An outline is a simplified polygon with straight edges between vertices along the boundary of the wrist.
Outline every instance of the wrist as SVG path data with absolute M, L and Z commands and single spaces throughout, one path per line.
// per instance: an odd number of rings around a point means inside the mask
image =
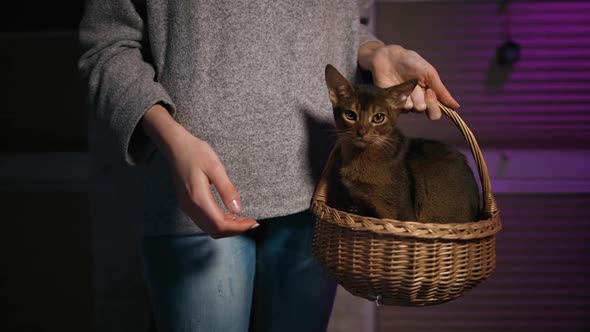
M 165 107 L 159 104 L 155 104 L 146 112 L 142 118 L 141 125 L 142 129 L 145 133 L 156 145 L 161 152 L 168 156 L 172 153 L 173 147 L 186 133 L 186 129 L 176 122 Z
M 362 69 L 372 71 L 373 69 L 373 62 L 375 51 L 384 46 L 384 44 L 380 42 L 374 41 L 370 41 L 360 45 L 358 51 L 358 64 Z
M 383 69 L 383 66 L 389 66 L 394 58 L 396 62 L 403 57 L 403 52 L 408 51 L 399 45 L 387 45 L 376 42 L 369 42 L 361 45 L 359 48 L 359 65 L 364 69 L 373 72 Z

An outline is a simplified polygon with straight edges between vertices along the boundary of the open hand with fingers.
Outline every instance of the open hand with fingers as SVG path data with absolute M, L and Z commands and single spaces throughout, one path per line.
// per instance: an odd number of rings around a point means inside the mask
M 215 239 L 240 234 L 259 225 L 254 219 L 236 216 L 243 210 L 237 189 L 230 180 L 222 163 L 215 152 L 208 143 L 194 136 L 178 123 L 174 121 L 168 112 L 161 105 L 155 105 L 144 115 L 143 122 L 144 130 L 154 141 L 170 162 L 175 181 L 177 198 L 181 209 L 188 215 L 199 228 Z M 211 185 L 215 187 L 229 213 L 225 212 L 217 203 L 212 194 Z

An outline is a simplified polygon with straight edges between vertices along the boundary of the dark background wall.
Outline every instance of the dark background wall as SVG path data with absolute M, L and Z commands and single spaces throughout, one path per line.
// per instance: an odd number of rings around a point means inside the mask
M 92 331 L 92 257 L 90 253 L 90 229 L 86 183 L 87 119 L 76 67 L 78 52 L 76 30 L 84 1 L 5 1 L 0 4 L 0 93 L 1 97 L 0 118 L 0 299 L 3 308 L 0 312 L 0 331 Z
M 78 79 L 77 67 L 78 47 L 76 30 L 83 8 L 83 0 L 54 2 L 39 1 L 29 2 L 3 2 L 0 8 L 0 38 L 1 44 L 0 61 L 3 70 L 0 76 L 2 99 L 2 110 L 0 114 L 0 152 L 26 152 L 87 151 L 87 130 L 86 115 L 83 105 L 83 96 Z
M 379 37 L 417 50 L 435 65 L 463 107 L 462 113 L 486 150 L 505 225 L 498 239 L 498 269 L 491 279 L 464 298 L 444 306 L 429 308 L 378 307 L 366 315 L 375 315 L 375 331 L 584 331 L 590 326 L 586 314 L 590 308 L 590 273 L 587 267 L 590 240 L 588 206 L 590 112 L 588 105 L 590 36 L 588 27 L 590 8 L 584 1 L 516 1 L 514 31 L 523 48 L 523 60 L 509 71 L 493 66 L 495 48 L 504 40 L 503 17 L 498 14 L 500 1 L 409 1 L 405 4 L 378 0 L 377 12 Z M 93 267 L 88 177 L 87 115 L 76 67 L 78 52 L 76 29 L 83 6 L 83 0 L 62 1 L 3 2 L 0 6 L 0 95 L 0 263 L 0 331 L 93 331 L 94 325 L 95 281 Z M 120 289 L 106 284 L 97 294 L 116 303 L 98 311 L 113 315 L 129 308 L 128 314 L 113 320 L 137 327 L 146 322 L 145 296 L 135 270 L 111 259 L 127 254 L 126 236 L 113 226 L 103 259 L 113 263 L 109 274 Z M 461 145 L 454 127 L 425 127 L 409 121 L 416 134 L 437 133 Z

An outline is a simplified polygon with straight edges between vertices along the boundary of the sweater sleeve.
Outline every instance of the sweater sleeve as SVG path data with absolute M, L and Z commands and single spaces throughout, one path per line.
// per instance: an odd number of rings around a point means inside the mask
M 359 26 L 359 45 L 368 42 L 374 41 L 382 43 L 370 30 L 369 25 L 370 15 L 370 11 L 374 5 L 374 0 L 358 0 L 359 10 L 361 23 Z
M 143 161 L 155 148 L 138 125 L 145 112 L 156 103 L 162 103 L 173 116 L 175 112 L 175 107 L 170 97 L 161 84 L 157 83 L 154 67 L 149 61 L 150 55 L 143 19 L 135 3 L 130 0 L 87 0 L 85 11 L 79 26 L 79 38 L 81 53 L 78 64 L 82 80 L 87 86 L 87 100 L 96 120 L 115 138 L 121 159 L 132 165 Z

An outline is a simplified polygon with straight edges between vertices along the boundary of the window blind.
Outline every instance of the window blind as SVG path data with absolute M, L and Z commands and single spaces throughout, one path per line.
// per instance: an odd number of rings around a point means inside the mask
M 502 12 L 501 1 L 381 1 L 377 3 L 376 33 L 383 41 L 402 45 L 419 53 L 436 67 L 444 82 L 462 106 L 458 111 L 474 133 L 483 149 L 528 149 L 523 151 L 546 149 L 589 149 L 590 130 L 590 1 L 512 1 L 507 12 Z M 377 308 L 377 331 L 421 331 L 519 331 L 590 331 L 587 315 L 590 308 L 590 267 L 586 260 L 590 252 L 590 213 L 587 208 L 590 203 L 590 194 L 538 194 L 502 194 L 497 197 L 503 220 L 503 229 L 497 237 L 497 269 L 490 278 L 460 299 L 439 306 L 415 308 L 381 306 Z M 402 116 L 402 128 L 410 135 L 429 136 L 464 145 L 461 135 L 449 120 L 433 122 L 420 115 Z M 497 65 L 496 49 L 507 40 L 508 17 L 512 40 L 521 45 L 521 59 L 510 68 Z M 544 178 L 551 173 L 552 162 L 528 163 L 517 167 L 532 167 L 531 176 L 539 172 Z
M 512 1 L 504 12 L 500 1 L 382 1 L 376 3 L 377 34 L 384 42 L 399 44 L 416 51 L 436 67 L 444 82 L 461 105 L 460 113 L 484 148 L 502 147 L 589 148 L 590 142 L 590 75 L 590 2 L 574 1 Z M 455 141 L 461 140 L 450 123 L 429 123 L 421 116 L 404 117 L 402 126 L 409 134 L 440 137 Z M 521 60 L 511 67 L 497 65 L 496 49 L 508 39 L 509 32 L 513 41 L 521 45 Z

